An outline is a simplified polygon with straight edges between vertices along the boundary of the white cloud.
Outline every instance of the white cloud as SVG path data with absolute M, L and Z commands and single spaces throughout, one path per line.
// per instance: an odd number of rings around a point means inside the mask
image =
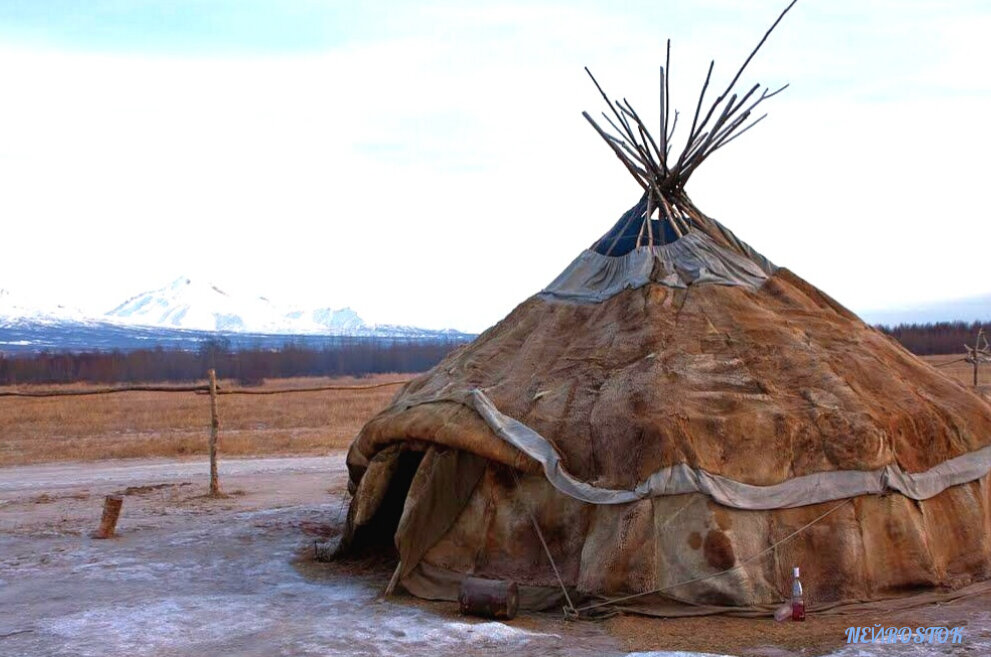
M 353 307 L 369 320 L 481 330 L 546 283 L 636 200 L 637 188 L 579 115 L 582 109 L 598 111 L 601 103 L 580 67 L 588 64 L 612 94 L 624 94 L 647 115 L 656 113 L 656 79 L 665 28 L 630 13 L 584 7 L 492 5 L 478 10 L 432 5 L 400 32 L 319 55 L 186 58 L 0 49 L 0 186 L 0 216 L 5 217 L 0 285 L 100 310 L 185 272 L 277 297 Z M 986 291 L 981 246 L 991 234 L 982 212 L 983 159 L 991 140 L 982 120 L 991 108 L 991 91 L 979 70 L 989 46 L 976 44 L 989 14 L 939 16 L 938 10 L 880 3 L 848 3 L 833 13 L 800 4 L 754 63 L 751 79 L 797 83 L 770 106 L 770 120 L 708 162 L 689 186 L 697 203 L 779 263 L 790 267 L 850 306 L 864 308 Z M 741 14 L 712 3 L 673 16 L 675 94 L 687 111 L 711 54 L 723 82 L 780 4 Z M 896 28 L 870 31 L 897 10 Z

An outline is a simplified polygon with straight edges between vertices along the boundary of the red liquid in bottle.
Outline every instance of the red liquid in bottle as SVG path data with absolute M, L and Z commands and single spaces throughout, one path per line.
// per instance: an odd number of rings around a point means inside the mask
M 794 576 L 793 580 L 792 601 L 792 621 L 805 621 L 805 606 L 802 586 L 799 577 L 799 568 L 795 567 L 793 572 Z

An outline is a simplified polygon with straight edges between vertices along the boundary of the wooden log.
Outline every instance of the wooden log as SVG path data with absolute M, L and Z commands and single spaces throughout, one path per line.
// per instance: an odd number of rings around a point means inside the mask
M 659 146 L 662 153 L 666 153 L 667 149 L 667 134 L 666 129 L 667 123 L 666 119 L 667 103 L 665 77 L 665 69 L 662 65 L 660 68 L 660 120 L 659 124 L 660 136 L 660 141 Z M 667 45 L 670 49 L 670 38 Z
M 91 536 L 97 539 L 109 539 L 116 535 L 115 529 L 122 506 L 123 496 L 119 495 L 109 495 L 105 497 L 103 511 L 99 528 Z
M 635 245 L 636 249 L 642 246 L 645 235 L 645 229 L 649 228 L 648 224 L 649 222 L 649 218 L 653 210 L 653 195 L 648 193 L 648 199 L 645 219 L 641 222 L 641 226 L 637 238 Z
M 648 177 L 646 173 L 639 170 L 623 153 L 614 143 L 615 140 L 602 130 L 586 111 L 581 114 L 587 120 L 610 147 L 641 187 L 646 190 L 649 184 L 646 181 Z
M 606 251 L 605 255 L 610 256 L 621 238 L 629 227 L 636 217 L 636 214 L 630 210 L 628 217 L 621 230 L 617 233 Z
M 714 60 L 711 60 L 707 75 L 701 90 L 698 101 L 688 139 L 683 155 L 688 151 L 696 137 L 696 129 L 698 125 L 698 120 L 706 92 L 710 81 L 714 66 Z M 679 168 L 683 161 L 683 158 L 680 158 L 678 163 Z
M 609 107 L 618 121 L 622 124 L 624 123 L 623 119 L 619 112 L 617 111 L 612 102 L 586 66 L 585 69 L 586 72 L 593 82 L 603 99 Z M 627 134 L 625 136 L 631 141 L 636 141 L 631 131 L 627 130 Z M 617 132 L 624 132 L 617 128 Z
M 658 145 L 649 131 L 646 125 L 632 107 L 628 101 L 624 98 L 625 107 L 621 106 L 621 109 L 633 119 L 637 125 L 638 131 L 644 144 L 643 151 L 647 156 L 651 164 L 656 170 L 652 172 L 656 178 L 667 174 L 668 169 L 663 151 Z M 651 148 L 657 155 L 656 162 L 651 153 Z
M 676 222 L 671 206 L 663 194 L 660 194 L 660 199 L 663 205 L 665 214 L 669 223 L 679 238 L 683 237 L 684 234 Z
M 402 561 L 400 560 L 396 567 L 384 592 L 382 597 L 390 597 L 393 593 L 399 581 L 402 568 Z
M 219 421 L 217 405 L 217 388 L 216 373 L 214 369 L 208 370 L 209 381 L 210 397 L 211 427 L 209 443 L 210 477 L 209 487 L 211 496 L 220 496 L 220 492 L 217 463 L 217 446 L 219 430 Z
M 698 157 L 703 154 L 715 138 L 717 129 L 724 121 L 736 101 L 737 95 L 733 94 L 730 98 L 717 119 L 714 125 L 700 145 L 690 158 L 685 160 L 684 165 L 679 173 L 682 179 L 686 181 L 697 162 Z
M 518 586 L 515 582 L 500 580 L 494 580 L 472 577 L 466 577 L 462 582 L 458 597 L 460 612 L 464 615 L 470 615 L 501 620 L 511 620 L 516 616 L 519 604 Z
M 730 143 L 744 134 L 768 116 L 766 113 L 765 113 L 741 130 L 719 142 L 712 150 L 712 152 Z
M 699 132 L 704 128 L 718 107 L 730 93 L 745 70 L 754 57 L 764 44 L 772 32 L 795 4 L 798 0 L 793 0 L 781 13 L 764 35 L 757 45 L 751 52 L 732 79 L 724 92 L 718 96 L 716 100 L 710 108 L 702 122 L 698 127 Z M 730 99 L 729 107 L 735 102 L 735 99 Z
M 663 82 L 664 84 L 664 112 L 662 116 L 662 131 L 664 134 L 662 138 L 664 142 L 666 151 L 669 138 L 668 128 L 670 121 L 670 66 L 671 40 L 669 37 L 666 44 L 666 52 L 664 72 L 665 74 Z
M 669 134 L 667 136 L 667 140 L 668 144 L 667 149 L 665 153 L 665 162 L 668 156 L 668 152 L 670 151 L 670 144 L 673 138 L 675 131 L 677 127 L 680 114 L 679 110 L 674 110 L 674 117 Z
M 651 224 L 651 216 L 653 212 L 653 195 L 648 193 L 648 200 L 646 212 L 643 219 L 643 224 L 646 228 L 648 241 L 648 246 L 652 248 L 654 245 L 653 232 L 653 228 Z
M 690 224 L 684 213 L 672 199 L 671 203 L 671 207 L 673 211 L 673 216 L 681 226 L 682 230 L 686 235 L 690 232 L 691 228 Z
M 618 145 L 626 151 L 633 160 L 643 166 L 644 175 L 650 177 L 649 171 L 653 171 L 656 167 L 652 165 L 649 157 L 644 155 L 638 144 L 634 143 L 632 146 L 622 139 L 611 135 L 608 137 L 612 142 Z M 618 132 L 621 132 L 606 114 L 602 113 L 606 121 L 610 123 L 611 127 Z

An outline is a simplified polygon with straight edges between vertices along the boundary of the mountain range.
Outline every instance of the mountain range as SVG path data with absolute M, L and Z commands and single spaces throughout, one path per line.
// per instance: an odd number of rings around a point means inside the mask
M 261 296 L 238 296 L 230 294 L 213 284 L 194 280 L 188 277 L 180 277 L 166 287 L 134 296 L 106 313 L 104 318 L 129 324 L 187 329 L 282 334 L 315 334 L 354 335 L 373 330 L 350 308 L 333 309 L 328 307 L 314 308 L 282 307 Z
M 283 306 L 264 297 L 232 294 L 211 283 L 181 276 L 164 287 L 133 296 L 101 315 L 89 315 L 70 306 L 41 307 L 9 291 L 0 289 L 0 351 L 36 351 L 40 349 L 125 349 L 160 346 L 182 348 L 220 337 L 236 344 L 281 346 L 288 338 L 311 345 L 348 337 L 386 339 L 438 339 L 460 341 L 472 336 L 452 329 L 436 330 L 389 324 L 368 324 L 351 308 Z
M 279 348 L 287 342 L 318 347 L 348 339 L 404 340 L 421 339 L 462 342 L 474 336 L 451 329 L 435 330 L 388 324 L 367 324 L 353 309 L 322 306 L 309 307 L 281 305 L 264 297 L 233 294 L 211 283 L 181 276 L 164 287 L 133 296 L 101 315 L 93 316 L 67 305 L 40 308 L 29 300 L 0 288 L 0 352 L 34 352 L 44 349 L 50 350 L 133 349 L 151 347 L 194 349 L 205 341 L 222 339 L 235 347 Z M 859 312 L 868 323 L 892 326 L 905 323 L 928 323 L 940 321 L 991 321 L 991 294 L 967 298 L 927 303 L 910 307 Z

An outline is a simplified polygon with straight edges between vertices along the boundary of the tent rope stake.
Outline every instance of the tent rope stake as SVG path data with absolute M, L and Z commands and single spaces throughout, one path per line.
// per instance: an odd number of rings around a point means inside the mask
M 567 604 L 563 609 L 566 618 L 578 618 L 578 610 L 576 610 L 561 576 L 555 561 L 551 553 L 541 530 L 532 511 L 524 501 L 522 504 L 533 526 L 555 575 L 559 584 Z M 520 488 L 520 481 L 515 469 L 511 469 L 517 490 Z

